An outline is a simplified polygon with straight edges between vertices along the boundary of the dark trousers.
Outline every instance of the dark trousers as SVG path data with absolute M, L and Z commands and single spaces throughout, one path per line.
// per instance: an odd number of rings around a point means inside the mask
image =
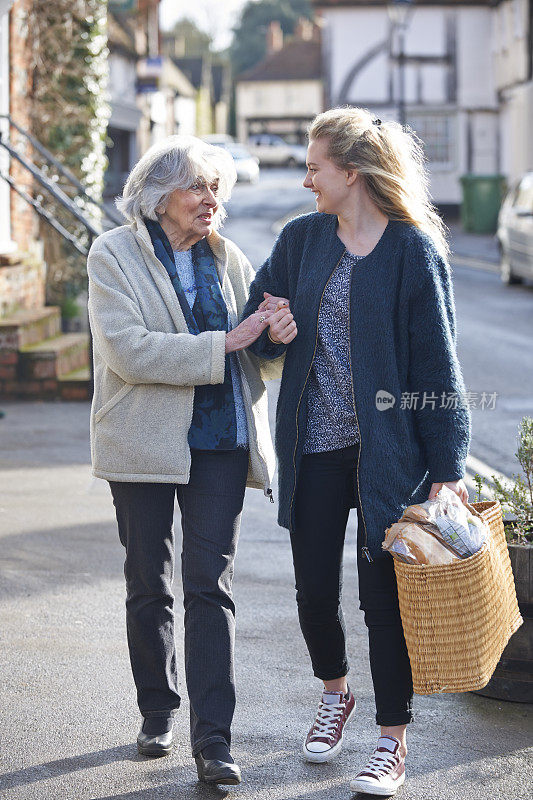
M 401 725 L 410 722 L 413 691 L 411 670 L 400 617 L 396 581 L 392 558 L 387 553 L 370 563 L 360 554 L 363 543 L 363 527 L 357 491 L 356 469 L 358 445 L 339 450 L 303 456 L 295 495 L 295 528 L 291 535 L 300 625 L 309 651 L 315 676 L 323 680 L 333 680 L 346 675 L 349 669 L 345 643 L 345 627 L 341 605 L 342 583 L 342 562 L 346 528 L 350 507 L 356 507 L 358 516 L 358 559 L 359 597 L 369 635 L 370 664 L 375 694 L 377 724 L 386 726 Z
M 174 537 L 173 524 L 174 500 L 176 495 L 181 510 L 183 539 L 182 565 L 185 617 L 185 673 L 190 704 L 191 745 L 194 756 L 206 745 L 216 742 L 231 744 L 230 729 L 235 706 L 234 651 L 235 610 L 231 590 L 234 562 L 248 467 L 248 452 L 243 449 L 225 452 L 193 451 L 189 484 L 179 484 L 110 482 L 117 517 L 120 540 L 126 550 L 124 570 L 126 579 L 126 614 L 128 645 L 139 708 L 144 717 L 166 716 L 180 705 L 174 634 L 174 597 L 172 591 L 174 568 Z

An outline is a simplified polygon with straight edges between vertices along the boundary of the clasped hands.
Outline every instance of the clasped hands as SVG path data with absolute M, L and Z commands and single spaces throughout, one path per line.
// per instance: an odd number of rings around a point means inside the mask
M 274 296 L 264 291 L 264 299 L 255 312 L 242 322 L 234 329 L 226 334 L 226 353 L 246 348 L 251 344 L 268 328 L 271 341 L 276 344 L 288 344 L 297 336 L 297 327 L 289 307 L 289 302 L 286 298 Z
M 297 327 L 289 306 L 289 302 L 286 298 L 274 296 L 267 292 L 264 292 L 264 299 L 255 313 L 264 318 L 268 321 L 269 329 L 269 337 L 271 341 L 277 344 L 288 344 L 297 336 Z

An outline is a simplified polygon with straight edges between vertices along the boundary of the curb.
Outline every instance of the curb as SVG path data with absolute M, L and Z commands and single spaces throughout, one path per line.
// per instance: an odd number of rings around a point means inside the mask
M 305 204 L 298 207 L 273 223 L 270 230 L 277 236 L 281 230 L 288 222 L 296 217 L 304 214 L 311 213 L 315 210 L 315 205 Z
M 473 269 L 481 271 L 489 272 L 493 274 L 500 274 L 500 263 L 467 256 L 452 252 L 450 259 L 451 265 L 454 267 L 460 267 Z

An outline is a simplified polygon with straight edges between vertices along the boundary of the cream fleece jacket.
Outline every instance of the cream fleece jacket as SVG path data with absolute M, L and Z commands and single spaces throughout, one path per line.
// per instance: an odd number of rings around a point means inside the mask
M 95 385 L 91 413 L 91 451 L 94 476 L 114 481 L 188 483 L 191 458 L 187 439 L 192 417 L 195 385 L 223 383 L 225 367 L 225 332 L 216 330 L 190 335 L 168 273 L 156 257 L 146 226 L 139 220 L 132 224 L 107 231 L 94 241 L 88 256 L 89 294 L 89 316 L 93 340 L 94 374 Z M 246 349 L 238 352 L 250 441 L 250 464 L 247 484 L 270 493 L 275 461 L 268 421 L 267 395 L 263 379 L 280 378 L 284 358 L 263 362 Z M 248 288 L 255 275 L 251 265 L 235 244 L 213 231 L 207 239 L 214 254 L 231 326 L 236 326 L 248 298 Z

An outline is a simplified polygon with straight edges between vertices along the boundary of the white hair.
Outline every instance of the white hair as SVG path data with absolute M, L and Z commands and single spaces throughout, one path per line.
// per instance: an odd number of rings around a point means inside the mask
M 194 136 L 173 135 L 153 145 L 141 158 L 132 170 L 127 180 L 121 197 L 116 198 L 115 202 L 119 211 L 131 222 L 143 217 L 158 221 L 158 209 L 165 208 L 172 193 L 177 189 L 187 190 L 199 179 L 205 181 L 209 186 L 215 179 L 220 183 L 217 198 L 220 202 L 213 220 L 214 229 L 219 228 L 227 215 L 222 203 L 228 200 L 237 178 L 233 158 L 225 149 L 209 144 Z

